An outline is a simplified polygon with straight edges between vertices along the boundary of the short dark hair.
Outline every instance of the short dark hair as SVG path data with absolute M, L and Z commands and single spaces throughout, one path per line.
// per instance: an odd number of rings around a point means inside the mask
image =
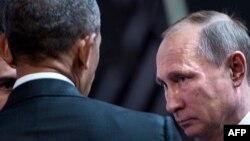
M 18 57 L 19 57 L 24 55 L 29 58 L 35 63 L 42 60 L 46 57 L 49 57 L 57 59 L 61 53 L 67 52 L 77 39 L 84 37 L 94 32 L 97 33 L 100 31 L 100 15 L 99 8 L 95 0 L 11 0 L 7 2 L 4 15 L 4 25 L 5 33 L 8 39 L 9 46 L 15 62 Z
M 5 1 L 7 0 L 0 0 L 0 34 L 4 32 L 3 27 L 3 12 L 5 4 Z
M 179 21 L 169 29 L 168 29 L 166 34 L 170 34 L 176 30 L 180 24 L 189 24 L 196 25 L 201 27 L 201 37 L 199 42 L 198 51 L 201 55 L 205 57 L 210 61 L 220 67 L 228 54 L 234 51 L 240 51 L 246 56 L 247 74 L 248 84 L 250 84 L 250 39 L 248 35 L 248 31 L 246 25 L 245 27 L 244 22 L 235 17 L 234 15 L 230 16 L 226 14 L 214 11 L 199 11 L 189 15 L 185 17 Z

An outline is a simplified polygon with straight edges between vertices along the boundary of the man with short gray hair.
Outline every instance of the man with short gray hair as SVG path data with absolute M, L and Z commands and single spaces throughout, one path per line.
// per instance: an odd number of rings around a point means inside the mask
M 166 100 L 167 101 L 166 108 L 174 117 L 177 122 L 182 128 L 188 136 L 197 138 L 202 141 L 219 141 L 223 140 L 223 126 L 226 124 L 250 124 L 250 64 L 250 39 L 247 33 L 247 28 L 238 20 L 223 13 L 212 11 L 197 11 L 180 20 L 168 29 L 164 34 L 164 38 L 159 48 L 156 59 L 157 65 L 157 82 L 164 87 Z

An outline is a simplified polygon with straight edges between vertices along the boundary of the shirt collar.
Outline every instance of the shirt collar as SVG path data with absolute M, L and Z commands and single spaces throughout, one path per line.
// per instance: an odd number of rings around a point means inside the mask
M 249 125 L 250 123 L 250 110 L 239 123 L 238 125 Z
M 18 79 L 17 80 L 14 85 L 13 88 L 13 89 L 24 83 L 32 80 L 41 79 L 47 78 L 56 79 L 62 80 L 68 82 L 74 86 L 75 86 L 73 82 L 70 79 L 63 75 L 58 73 L 52 72 L 39 72 L 41 73 L 36 73 L 30 74 L 23 76 Z

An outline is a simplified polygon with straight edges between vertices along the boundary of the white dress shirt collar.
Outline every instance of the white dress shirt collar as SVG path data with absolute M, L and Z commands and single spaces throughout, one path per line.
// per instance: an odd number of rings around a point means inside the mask
M 250 110 L 239 123 L 238 125 L 250 125 Z
M 39 72 L 41 73 L 36 73 L 30 74 L 23 76 L 16 81 L 13 87 L 13 89 L 26 82 L 33 80 L 48 78 L 53 79 L 57 79 L 62 80 L 68 82 L 73 85 L 75 86 L 73 82 L 70 79 L 63 75 L 58 73 L 52 72 Z

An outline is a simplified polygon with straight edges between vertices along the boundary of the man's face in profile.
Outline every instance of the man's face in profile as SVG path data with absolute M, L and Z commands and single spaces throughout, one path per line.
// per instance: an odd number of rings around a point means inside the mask
M 204 135 L 209 136 L 217 133 L 223 127 L 222 123 L 226 123 L 232 120 L 231 118 L 237 103 L 236 97 L 233 93 L 234 89 L 233 88 L 229 69 L 224 65 L 219 67 L 209 61 L 204 57 L 198 53 L 198 49 L 200 36 L 200 29 L 192 26 L 192 27 L 183 28 L 183 30 L 177 31 L 169 37 L 164 39 L 159 49 L 157 56 L 157 79 L 162 86 L 164 86 L 165 95 L 167 103 L 166 106 L 167 111 L 174 115 L 174 118 L 183 129 L 188 136 L 199 137 Z
M 8 97 L 11 92 L 11 91 L 16 79 L 16 70 L 12 68 L 0 57 L 0 111 L 6 102 Z M 3 44 L 3 41 L 1 40 L 5 40 L 2 36 L 0 39 L 0 48 Z

